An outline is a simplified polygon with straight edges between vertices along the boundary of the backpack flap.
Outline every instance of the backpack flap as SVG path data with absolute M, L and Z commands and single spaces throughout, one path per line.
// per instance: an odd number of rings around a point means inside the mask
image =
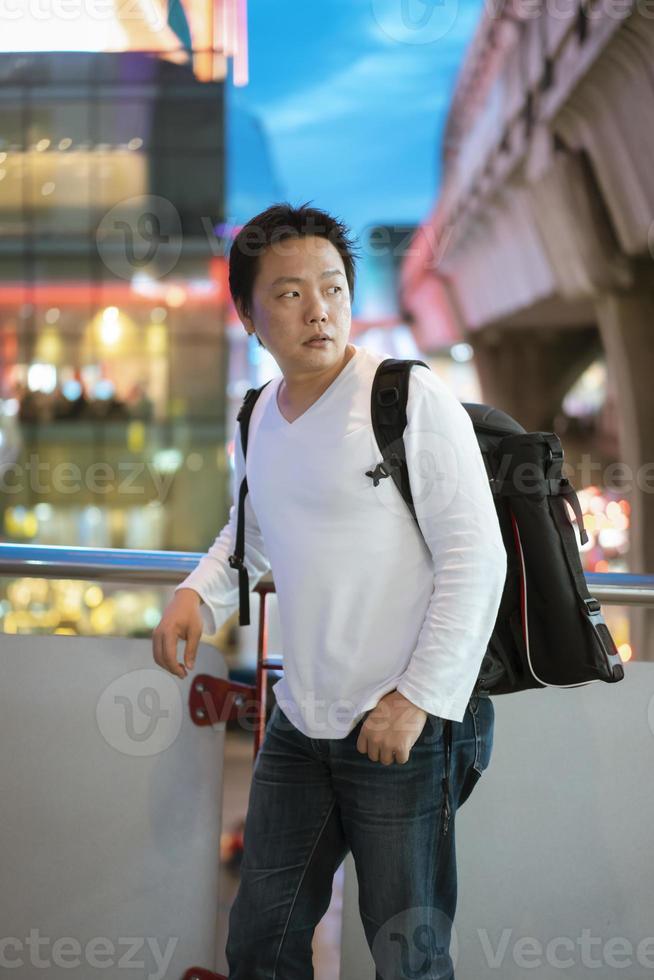
M 520 643 L 517 627 L 521 628 L 523 648 L 528 668 L 535 680 L 542 685 L 573 686 L 595 680 L 612 682 L 622 679 L 624 672 L 618 652 L 600 611 L 600 604 L 589 594 L 573 529 L 564 501 L 568 502 L 576 513 L 582 543 L 587 540 L 578 498 L 569 481 L 562 476 L 563 449 L 555 433 L 538 432 L 505 436 L 496 446 L 495 477 L 491 484 L 494 493 L 503 500 L 510 522 L 520 579 L 519 621 L 513 616 L 514 639 Z

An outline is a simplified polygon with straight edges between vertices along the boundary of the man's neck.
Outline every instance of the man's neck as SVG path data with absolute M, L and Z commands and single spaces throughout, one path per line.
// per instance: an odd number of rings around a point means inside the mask
M 284 376 L 278 392 L 278 397 L 282 404 L 292 410 L 303 410 L 319 398 L 341 372 L 347 363 L 354 355 L 356 350 L 353 345 L 347 344 L 341 361 L 327 373 L 321 373 L 318 377 L 304 375 L 301 379 Z

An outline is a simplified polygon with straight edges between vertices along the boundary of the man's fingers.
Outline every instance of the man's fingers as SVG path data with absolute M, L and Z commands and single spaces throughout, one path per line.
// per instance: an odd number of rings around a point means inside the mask
M 163 666 L 161 660 L 160 651 L 159 636 L 155 629 L 152 635 L 153 654 L 153 658 L 155 662 L 159 667 Z
M 357 750 L 363 754 L 367 754 L 370 760 L 387 766 L 394 764 L 402 764 L 408 762 L 408 754 L 404 751 L 400 749 L 391 749 L 382 744 L 376 744 L 373 740 L 369 740 L 363 730 L 359 734 L 356 745 Z
M 153 632 L 153 659 L 157 665 L 166 670 L 171 671 L 171 665 L 167 662 L 164 641 L 164 634 L 161 632 Z
M 184 663 L 189 670 L 194 669 L 199 642 L 202 635 L 202 628 L 189 628 L 187 635 L 186 645 L 184 655 Z
M 166 610 L 162 619 L 153 633 L 153 659 L 160 667 L 183 679 L 195 663 L 198 645 L 202 635 L 202 619 L 191 602 L 175 599 Z M 177 660 L 177 647 L 179 638 L 185 641 L 183 663 Z
M 362 729 L 357 740 L 356 746 L 358 751 L 369 756 L 371 761 L 377 761 L 378 757 L 379 751 L 372 740 L 369 740 L 366 734 Z
M 186 677 L 186 670 L 184 666 L 177 661 L 177 634 L 170 630 L 163 634 L 163 662 L 165 667 L 172 673 L 182 678 Z

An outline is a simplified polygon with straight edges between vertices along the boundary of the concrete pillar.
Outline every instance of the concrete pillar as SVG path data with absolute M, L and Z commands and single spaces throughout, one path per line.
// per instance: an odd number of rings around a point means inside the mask
M 567 392 L 581 374 L 600 353 L 599 336 L 594 326 L 580 328 L 544 329 L 506 329 L 500 332 L 490 328 L 468 338 L 474 350 L 476 367 L 482 389 L 483 401 L 509 413 L 529 431 L 553 431 L 555 417 Z
M 607 356 L 608 370 L 612 377 L 617 396 L 620 457 L 625 466 L 627 496 L 631 505 L 629 566 L 632 573 L 654 573 L 654 263 L 649 259 L 634 263 L 635 283 L 629 291 L 613 291 L 600 294 L 596 302 L 597 314 L 602 340 Z M 654 661 L 654 611 L 635 608 L 631 615 L 631 639 L 635 659 Z

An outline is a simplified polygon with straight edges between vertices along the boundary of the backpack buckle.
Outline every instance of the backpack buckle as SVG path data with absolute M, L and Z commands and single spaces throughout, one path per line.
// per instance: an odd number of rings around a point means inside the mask
M 388 386 L 380 389 L 377 393 L 377 402 L 383 407 L 388 407 L 398 402 L 399 402 L 399 389 L 395 386 Z
M 561 480 L 561 472 L 564 455 L 563 447 L 555 434 L 547 434 L 545 440 L 547 447 L 547 456 L 544 462 L 545 477 L 548 479 Z
M 592 596 L 583 600 L 587 615 L 590 621 L 595 624 L 604 622 L 601 612 L 601 606 L 598 600 Z
M 391 475 L 393 471 L 401 466 L 401 461 L 397 454 L 393 452 L 390 457 L 377 464 L 373 470 L 366 471 L 365 475 L 370 476 L 373 480 L 373 486 L 377 486 L 382 479 Z

